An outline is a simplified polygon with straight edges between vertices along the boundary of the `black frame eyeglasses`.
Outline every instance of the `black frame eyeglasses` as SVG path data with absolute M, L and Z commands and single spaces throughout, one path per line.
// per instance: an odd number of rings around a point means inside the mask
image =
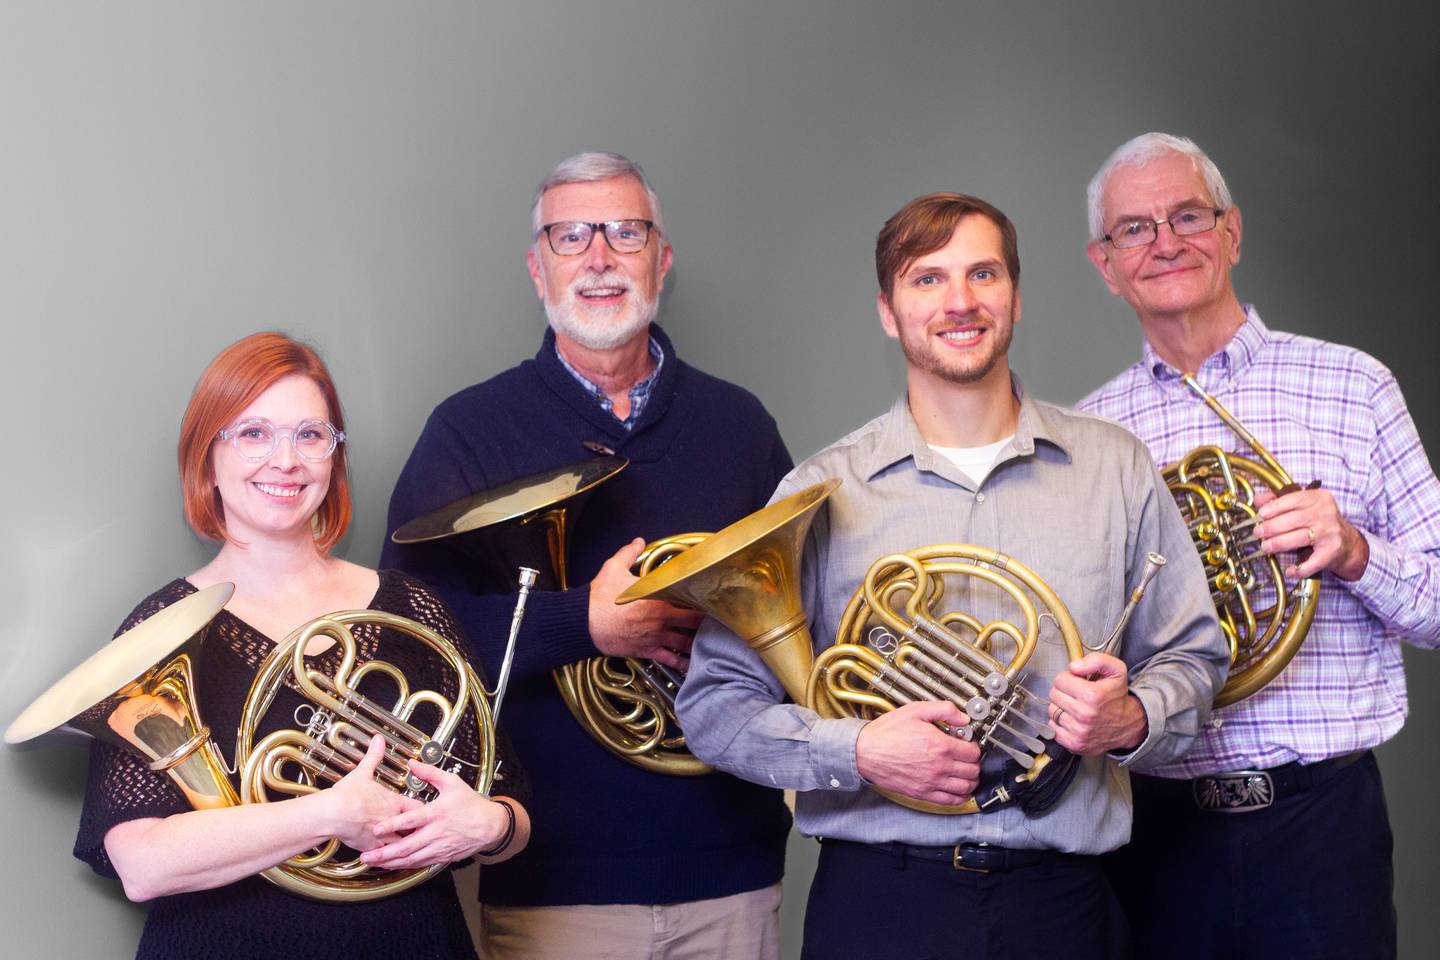
M 1178 211 L 1163 219 L 1135 219 L 1123 221 L 1103 237 L 1101 241 L 1110 243 L 1117 249 L 1134 249 L 1154 243 L 1158 237 L 1160 224 L 1168 224 L 1174 236 L 1181 237 L 1197 235 L 1214 229 L 1226 209 L 1207 207 L 1191 207 Z
M 651 233 L 655 231 L 654 221 L 642 219 L 623 219 L 594 223 L 575 221 L 560 221 L 543 225 L 536 235 L 544 234 L 552 251 L 558 256 L 567 257 L 580 255 L 588 250 L 596 233 L 603 233 L 611 250 L 619 254 L 637 254 L 646 248 Z

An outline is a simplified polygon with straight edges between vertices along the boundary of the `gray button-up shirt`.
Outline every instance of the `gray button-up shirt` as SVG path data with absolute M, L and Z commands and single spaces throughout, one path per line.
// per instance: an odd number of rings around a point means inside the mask
M 1129 840 L 1131 801 L 1126 764 L 1163 762 L 1183 755 L 1203 724 L 1225 675 L 1229 654 L 1216 621 L 1200 561 L 1178 511 L 1143 444 L 1110 421 L 1032 400 L 1013 382 L 1021 402 L 1015 438 L 979 489 L 949 461 L 926 446 L 903 397 L 885 414 L 800 464 L 781 483 L 774 500 L 827 478 L 844 482 L 815 516 L 801 568 L 802 597 L 817 651 L 833 643 L 838 620 L 869 566 L 882 555 L 938 543 L 969 543 L 1002 551 L 1032 568 L 1064 601 L 1086 643 L 1097 645 L 1110 633 L 1152 550 L 1169 558 L 1130 620 L 1117 654 L 1131 667 L 1131 690 L 1143 705 L 1149 725 L 1145 742 L 1122 758 L 1085 757 L 1072 784 L 1055 806 L 1033 818 L 1014 806 L 974 815 L 947 816 L 912 811 L 866 788 L 857 770 L 855 743 L 864 722 L 858 718 L 820 719 L 814 711 L 787 702 L 780 683 L 738 637 L 710 618 L 696 636 L 689 673 L 679 698 L 679 718 L 692 752 L 716 767 L 753 782 L 796 790 L 797 827 L 806 834 L 860 841 L 940 845 L 966 841 L 1084 853 L 1108 852 Z M 967 577 L 951 577 L 942 610 L 968 612 L 983 621 L 1012 617 L 990 587 Z M 1046 617 L 1024 685 L 1043 698 L 1069 658 L 1053 621 Z

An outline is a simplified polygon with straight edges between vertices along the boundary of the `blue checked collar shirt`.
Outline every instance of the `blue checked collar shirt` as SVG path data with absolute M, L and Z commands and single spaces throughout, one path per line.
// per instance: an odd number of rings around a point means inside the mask
M 656 364 L 653 371 L 629 390 L 630 410 L 628 417 L 619 422 L 626 431 L 632 430 L 642 413 L 658 380 L 665 358 L 663 350 L 653 336 L 649 338 L 649 354 Z M 557 346 L 556 355 L 563 368 L 584 388 L 592 395 L 603 410 L 613 415 L 614 404 L 602 388 L 591 381 L 565 360 Z
M 944 845 L 965 841 L 1086 853 L 1114 850 L 1129 838 L 1132 805 L 1124 763 L 1178 757 L 1202 728 L 1228 658 L 1196 551 L 1149 455 L 1132 435 L 1108 422 L 1035 401 L 1014 384 L 1021 401 L 1016 433 L 991 474 L 978 487 L 948 460 L 926 447 L 903 395 L 890 411 L 802 463 L 778 486 L 774 500 L 833 476 L 843 483 L 815 516 L 800 574 L 804 606 L 817 652 L 833 642 L 839 618 L 870 564 L 885 554 L 937 543 L 970 543 L 997 549 L 1033 568 L 1064 600 L 1087 643 L 1098 644 L 1108 635 L 1143 568 L 1147 550 L 1171 558 L 1134 614 L 1119 654 L 1133 668 L 1131 688 L 1146 710 L 1148 738 L 1121 761 L 1108 757 L 1085 758 L 1073 783 L 1054 807 L 1036 818 L 1010 807 L 974 815 L 948 816 L 912 811 L 865 787 L 857 769 L 855 746 L 863 720 L 818 718 L 812 710 L 786 703 L 782 686 L 736 635 L 709 618 L 698 633 L 679 701 L 680 721 L 693 752 L 722 770 L 761 784 L 796 790 L 797 827 L 805 834 L 860 841 Z M 969 612 L 984 621 L 1018 616 L 987 587 L 968 577 L 949 580 L 943 610 Z M 1046 617 L 1025 684 L 1042 698 L 1069 660 L 1052 619 Z
M 1293 761 L 1308 763 L 1378 745 L 1401 729 L 1408 707 L 1400 641 L 1430 648 L 1440 646 L 1440 488 L 1393 375 L 1373 357 L 1348 347 L 1268 329 L 1252 306 L 1245 306 L 1246 321 L 1223 349 L 1207 359 L 1196 374 L 1200 384 L 1245 425 L 1300 485 L 1318 478 L 1369 543 L 1369 563 L 1362 577 L 1351 584 L 1324 573 L 1319 607 L 1306 639 L 1287 668 L 1259 694 L 1216 711 L 1194 749 L 1184 759 L 1147 772 L 1183 778 L 1230 770 L 1271 767 Z M 1179 379 L 1182 373 L 1165 363 L 1146 341 L 1141 360 L 1083 401 L 1079 407 L 1119 421 L 1144 439 L 1159 464 L 1173 463 L 1199 445 L 1214 445 L 1248 454 L 1242 442 Z

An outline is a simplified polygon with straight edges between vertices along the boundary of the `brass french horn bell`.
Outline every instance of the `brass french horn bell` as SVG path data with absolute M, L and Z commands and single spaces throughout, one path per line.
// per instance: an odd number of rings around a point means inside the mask
M 466 558 L 469 585 L 475 593 L 498 593 L 512 588 L 505 576 L 518 562 L 541 571 L 540 589 L 561 590 L 569 588 L 569 545 L 576 520 L 595 489 L 629 465 L 622 457 L 600 457 L 524 477 L 462 498 L 400 527 L 391 539 L 404 545 L 448 539 Z M 580 725 L 600 745 L 623 760 L 650 772 L 691 777 L 711 770 L 689 752 L 674 714 L 674 700 L 683 676 L 663 665 L 637 658 L 597 656 L 553 670 L 553 678 L 565 704 Z M 682 534 L 650 543 L 637 561 L 639 571 L 648 571 L 706 535 Z
M 1011 780 L 988 789 L 985 799 L 954 805 L 937 804 L 882 790 L 878 792 L 907 807 L 930 813 L 967 814 L 1016 799 L 1038 780 L 1060 750 L 1049 745 L 1055 734 L 1043 715 L 1046 702 L 1023 687 L 1023 669 L 1037 645 L 1042 617 L 1055 621 L 1071 660 L 1084 656 L 1085 646 L 1064 602 L 1029 567 L 997 551 L 963 544 L 941 544 L 879 558 L 872 566 L 842 615 L 835 643 L 816 656 L 802 606 L 798 577 L 804 541 L 817 511 L 841 483 L 833 478 L 772 503 L 702 542 L 620 594 L 616 603 L 652 598 L 701 609 L 739 635 L 777 677 L 793 701 L 827 718 L 858 717 L 869 719 L 916 700 L 950 700 L 967 713 L 968 724 L 946 731 L 1006 755 L 1017 771 Z M 973 578 L 1012 600 L 1022 626 L 1001 619 L 985 625 L 969 614 L 937 611 L 945 593 L 945 577 Z M 1126 620 L 1164 559 L 1153 554 L 1117 625 L 1100 649 L 1112 649 Z
M 1232 663 L 1226 683 L 1213 702 L 1219 708 L 1256 694 L 1282 671 L 1298 650 L 1314 617 L 1320 594 L 1320 574 L 1315 574 L 1290 587 L 1277 557 L 1262 552 L 1252 530 L 1258 522 L 1254 492 L 1261 486 L 1269 487 L 1277 496 L 1301 489 L 1246 427 L 1201 386 L 1191 373 L 1181 379 L 1256 454 L 1258 461 L 1211 446 L 1200 446 L 1161 472 L 1187 524 L 1206 570 L 1218 619 L 1230 647 Z

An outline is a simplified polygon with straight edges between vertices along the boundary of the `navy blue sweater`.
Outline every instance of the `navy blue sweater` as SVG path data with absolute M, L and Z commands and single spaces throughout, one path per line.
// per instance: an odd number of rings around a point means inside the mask
M 623 762 L 594 742 L 568 712 L 550 675 L 551 669 L 599 654 L 588 633 L 588 583 L 613 553 L 636 536 L 651 540 L 670 534 L 718 529 L 763 506 L 792 463 L 774 422 L 754 395 L 684 364 L 661 329 L 651 326 L 666 358 L 652 394 L 633 430 L 627 432 L 560 365 L 549 330 L 536 358 L 448 398 L 433 411 L 397 483 L 390 505 L 387 539 L 379 565 L 408 571 L 436 588 L 460 619 L 489 676 L 498 676 L 514 601 L 512 595 L 477 595 L 466 587 L 465 561 L 454 539 L 402 547 L 390 542 L 388 534 L 408 521 L 473 492 L 595 456 L 582 441 L 598 441 L 632 462 L 595 491 L 577 519 L 570 559 L 570 590 L 531 593 L 501 719 L 531 782 L 533 837 L 523 855 L 481 870 L 480 899 L 488 904 L 520 905 L 669 903 L 723 896 L 767 886 L 780 878 L 790 819 L 780 793 L 718 773 L 692 778 L 655 774 Z

